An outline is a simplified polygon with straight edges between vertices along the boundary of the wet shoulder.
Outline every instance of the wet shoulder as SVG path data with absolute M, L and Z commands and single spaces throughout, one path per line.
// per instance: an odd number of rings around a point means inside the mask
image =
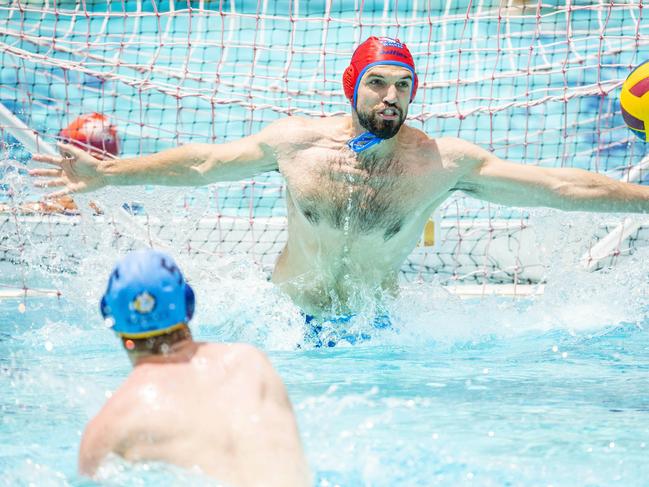
M 333 129 L 333 125 L 329 119 L 310 118 L 295 116 L 290 116 L 279 119 L 266 126 L 261 133 L 266 142 L 274 145 L 278 145 L 282 144 L 287 147 L 297 147 L 314 144 Z
M 442 162 L 446 167 L 462 171 L 471 169 L 478 165 L 487 153 L 484 149 L 468 141 L 454 137 L 442 137 L 435 139 Z
M 426 178 L 431 178 L 436 185 L 453 186 L 458 179 L 475 168 L 479 163 L 479 159 L 485 151 L 479 147 L 467 141 L 453 137 L 442 137 L 434 138 L 422 131 L 412 127 L 407 127 L 402 142 L 405 146 L 404 153 L 410 154 L 407 160 L 411 173 Z
M 266 354 L 252 345 L 240 343 L 224 344 L 206 344 L 201 345 L 200 352 L 201 356 L 220 362 L 228 373 L 248 372 L 252 372 L 271 366 Z
M 241 398 L 247 397 L 251 402 L 263 401 L 272 398 L 282 403 L 286 403 L 286 395 L 283 386 L 283 382 L 275 370 L 267 355 L 262 351 L 249 344 L 208 344 L 205 352 L 222 365 L 225 373 L 225 383 L 229 383 L 231 387 L 239 393 Z
M 98 413 L 89 424 L 86 432 L 92 435 L 98 434 L 105 437 L 105 441 L 112 444 L 116 448 L 128 437 L 134 423 L 134 417 L 139 415 L 139 410 L 137 396 L 137 386 L 134 381 L 130 381 L 130 377 L 115 391 L 110 392 L 111 396 Z
M 93 421 L 92 430 L 92 435 L 100 435 L 108 449 L 122 456 L 126 456 L 132 448 L 141 442 L 143 438 L 155 438 L 160 434 L 165 435 L 167 430 L 164 426 L 170 417 L 168 407 L 154 407 L 154 405 L 169 404 L 168 398 L 162 399 L 165 395 L 165 386 L 149 378 L 145 380 L 143 376 L 136 374 L 131 374 L 121 387 L 115 392 Z
M 401 138 L 401 143 L 405 148 L 405 153 L 409 155 L 408 161 L 418 167 L 422 173 L 433 172 L 437 172 L 443 169 L 448 169 L 444 164 L 444 159 L 441 154 L 440 139 L 433 138 L 424 132 L 418 129 L 404 125 L 403 134 L 400 134 Z

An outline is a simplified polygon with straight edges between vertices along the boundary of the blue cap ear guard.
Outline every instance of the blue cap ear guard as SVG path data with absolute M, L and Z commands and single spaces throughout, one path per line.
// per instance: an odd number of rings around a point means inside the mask
M 112 329 L 122 337 L 139 339 L 165 334 L 183 326 L 193 317 L 195 306 L 195 297 L 192 289 L 186 281 L 173 259 L 165 253 L 150 249 L 130 253 L 118 262 L 110 277 L 106 291 L 101 300 L 100 308 L 103 318 L 112 320 Z
M 185 283 L 185 292 L 186 314 L 186 321 L 189 322 L 193 317 L 195 309 L 195 295 L 193 290 L 189 284 Z

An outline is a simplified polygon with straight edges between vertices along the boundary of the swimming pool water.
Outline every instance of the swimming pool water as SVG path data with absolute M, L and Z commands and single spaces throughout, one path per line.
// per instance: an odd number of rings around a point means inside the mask
M 296 309 L 277 294 L 260 275 L 243 280 L 235 273 L 222 275 L 220 283 L 198 282 L 198 312 L 193 328 L 197 340 L 249 341 L 267 350 L 289 390 L 316 485 L 371 486 L 471 485 L 642 486 L 649 476 L 646 459 L 649 446 L 649 337 L 644 309 L 649 305 L 648 283 L 631 267 L 595 278 L 575 271 L 574 284 L 555 283 L 546 296 L 524 301 L 499 300 L 461 301 L 434 287 L 407 285 L 401 298 L 391 304 L 394 330 L 373 331 L 372 339 L 360 345 L 330 349 L 297 348 L 302 326 Z M 2 407 L 0 465 L 2 485 L 87 485 L 75 472 L 76 456 L 82 428 L 129 372 L 131 366 L 111 331 L 105 328 L 95 307 L 103 279 L 77 277 L 65 287 L 67 300 L 27 300 L 25 314 L 17 312 L 17 300 L 0 301 L 0 384 Z M 158 464 L 133 466 L 113 460 L 103 474 L 108 485 L 202 484 L 209 481 L 198 474 Z M 259 299 L 250 309 L 250 292 Z M 592 305 L 583 305 L 584 294 L 592 300 Z M 626 275 L 634 281 L 619 284 Z
M 198 339 L 249 341 L 266 350 L 287 384 L 317 486 L 475 485 L 484 486 L 647 486 L 649 435 L 649 338 L 645 311 L 649 302 L 645 254 L 632 261 L 606 274 L 587 275 L 557 259 L 543 297 L 523 301 L 491 300 L 461 302 L 432 285 L 409 284 L 392 307 L 395 329 L 372 333 L 372 340 L 357 346 L 320 350 L 296 346 L 303 334 L 298 311 L 264 279 L 241 263 L 219 280 L 192 270 L 199 303 L 193 331 Z M 254 15 L 260 2 L 235 2 L 244 17 L 212 15 L 203 19 L 185 12 L 160 18 L 117 15 L 106 23 L 99 17 L 41 15 L 33 11 L 1 21 L 4 27 L 46 37 L 64 33 L 70 45 L 110 59 L 69 70 L 0 53 L 0 100 L 31 126 L 52 137 L 76 114 L 100 109 L 118 120 L 126 154 L 155 151 L 186 141 L 224 141 L 253 132 L 276 117 L 289 100 L 296 113 L 347 112 L 337 76 L 348 60 L 336 52 L 350 52 L 359 31 L 352 2 L 346 2 L 336 27 L 328 33 L 327 76 L 319 62 L 324 22 L 289 23 L 287 2 L 272 2 L 272 15 L 285 16 L 259 29 Z M 539 33 L 535 16 L 499 22 L 478 16 L 484 2 L 477 2 L 467 27 L 461 19 L 468 2 L 458 2 L 455 21 L 441 26 L 442 9 L 434 15 L 434 29 L 427 22 L 405 28 L 383 23 L 383 2 L 366 2 L 365 20 L 382 34 L 399 36 L 422 53 L 433 45 L 433 67 L 421 79 L 437 85 L 422 90 L 410 114 L 428 113 L 432 118 L 412 123 L 434 135 L 458 135 L 493 148 L 502 157 L 533 163 L 611 170 L 638 162 L 647 149 L 629 141 L 613 96 L 590 95 L 533 106 L 482 112 L 464 119 L 445 118 L 456 111 L 456 77 L 468 81 L 460 90 L 461 111 L 540 99 L 580 87 L 622 79 L 629 66 L 639 61 L 636 50 L 622 50 L 634 33 L 625 26 L 635 24 L 628 11 L 614 10 L 608 20 L 585 9 L 572 12 L 572 52 L 565 53 L 564 19 L 544 7 Z M 117 251 L 82 262 L 77 274 L 44 277 L 65 296 L 60 300 L 28 298 L 24 314 L 19 311 L 19 300 L 0 300 L 0 485 L 92 485 L 76 475 L 76 455 L 82 428 L 131 369 L 127 358 L 99 318 L 97 301 Z M 107 485 L 180 485 L 208 483 L 201 475 L 162 465 L 129 465 L 116 461 L 105 472 Z M 177 86 L 186 97 L 178 100 L 156 89 L 145 90 L 99 75 L 135 76 L 128 63 L 147 65 L 155 53 L 162 68 L 147 73 L 155 87 Z M 14 46 L 61 61 L 76 57 L 3 32 L 0 38 Z M 248 196 L 238 188 L 220 190 L 221 210 L 248 211 Z M 123 43 L 118 69 L 111 61 L 115 48 L 87 42 L 89 30 L 104 30 L 100 41 Z M 214 87 L 214 60 L 223 55 L 220 35 L 225 34 L 229 49 L 218 91 Z M 244 99 L 253 93 L 259 108 L 222 103 L 213 112 L 209 97 Z M 577 53 L 584 57 L 583 69 L 548 72 L 543 65 L 559 66 Z M 250 35 L 274 49 L 264 51 L 251 74 Z M 40 277 L 36 269 L 15 269 L 16 276 L 3 276 L 3 283 L 18 284 L 24 271 L 33 287 Z M 284 80 L 286 53 L 293 33 L 298 40 L 298 51 Z M 284 214 L 279 193 L 256 216 Z M 507 56 L 493 49 L 500 27 L 506 44 Z M 302 4 L 302 15 L 321 15 L 316 2 Z M 539 68 L 532 77 L 516 76 L 530 67 Z M 512 74 L 489 83 L 491 72 Z M 178 78 L 186 66 L 195 77 Z M 133 2 L 109 2 L 116 10 Z M 602 57 L 598 34 L 602 30 L 605 39 Z M 280 184 L 277 175 L 260 180 Z M 528 46 L 538 54 L 528 61 Z M 467 51 L 459 65 L 458 48 Z M 191 29 L 193 48 L 185 46 Z M 240 269 L 254 275 L 240 279 Z M 646 21 L 638 32 L 646 36 Z

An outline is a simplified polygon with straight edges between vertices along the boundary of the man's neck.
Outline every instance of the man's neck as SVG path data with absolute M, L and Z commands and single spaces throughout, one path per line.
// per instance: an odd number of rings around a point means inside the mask
M 169 350 L 165 353 L 146 353 L 140 352 L 128 354 L 134 367 L 146 364 L 152 364 L 175 363 L 186 362 L 190 361 L 200 344 L 189 338 L 174 343 L 169 346 Z

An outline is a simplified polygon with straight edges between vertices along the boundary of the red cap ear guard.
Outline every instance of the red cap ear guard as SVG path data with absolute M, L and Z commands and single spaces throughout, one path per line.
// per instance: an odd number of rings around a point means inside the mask
M 357 72 L 353 64 L 351 64 L 344 70 L 342 80 L 344 92 L 346 97 L 352 102 L 354 92 L 354 88 L 356 84 L 357 80 Z
M 401 66 L 411 71 L 413 78 L 413 83 L 411 91 L 410 102 L 414 99 L 418 85 L 418 79 L 415 71 L 414 60 L 406 45 L 395 39 L 384 37 L 379 37 L 372 36 L 358 46 L 353 55 L 350 64 L 343 73 L 343 87 L 345 95 L 352 103 L 353 107 L 356 108 L 356 97 L 358 86 L 363 75 L 370 68 L 377 65 L 394 65 Z

